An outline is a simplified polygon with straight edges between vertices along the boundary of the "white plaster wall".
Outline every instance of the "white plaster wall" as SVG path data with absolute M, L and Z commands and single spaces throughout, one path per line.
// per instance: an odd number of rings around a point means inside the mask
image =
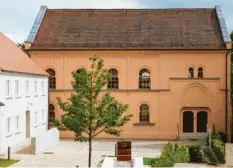
M 43 134 L 32 138 L 32 146 L 34 150 L 34 154 L 38 154 L 46 150 L 54 147 L 59 144 L 59 130 L 58 132 L 57 128 L 54 128 L 49 130 Z
M 0 114 L 1 118 L 0 123 L 0 139 L 1 137 L 0 146 L 0 154 L 4 154 L 7 150 L 7 146 L 13 147 L 23 142 L 26 138 L 26 111 L 30 111 L 30 123 L 31 137 L 40 135 L 47 131 L 48 125 L 47 126 L 48 116 L 48 78 L 45 76 L 24 74 L 20 73 L 16 73 L 2 72 L 0 70 L 0 101 L 6 105 L 0 108 Z M 6 118 L 11 117 L 11 130 L 10 134 L 6 134 Z M 6 80 L 10 80 L 11 87 L 10 88 L 10 93 L 11 93 L 9 97 L 6 96 Z M 15 91 L 15 80 L 19 80 L 19 96 L 16 96 Z M 19 116 L 19 131 L 16 131 L 16 116 Z M 26 94 L 26 81 L 29 81 L 29 95 Z M 37 94 L 34 93 L 34 81 L 37 81 Z M 39 124 L 35 125 L 35 114 L 36 110 L 38 114 L 37 120 Z M 44 81 L 44 93 L 42 93 L 42 89 L 41 82 Z M 44 121 L 42 121 L 42 110 L 44 110 Z
M 1 155 L 2 147 L 2 138 L 4 137 L 1 136 L 2 132 L 2 121 L 1 108 L 3 107 L 0 107 L 0 153 Z

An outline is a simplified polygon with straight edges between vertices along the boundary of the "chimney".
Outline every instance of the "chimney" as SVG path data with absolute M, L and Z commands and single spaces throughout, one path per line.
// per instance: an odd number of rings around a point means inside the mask
M 232 42 L 225 42 L 226 48 L 228 49 L 232 49 Z
M 29 50 L 31 46 L 31 42 L 27 41 L 24 42 L 25 50 Z

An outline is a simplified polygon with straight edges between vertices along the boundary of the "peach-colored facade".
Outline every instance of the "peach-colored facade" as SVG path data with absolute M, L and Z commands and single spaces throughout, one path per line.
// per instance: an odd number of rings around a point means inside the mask
M 89 67 L 90 63 L 87 58 L 92 55 L 101 56 L 104 60 L 104 64 L 106 69 L 114 68 L 118 70 L 119 84 L 119 89 L 113 90 L 104 89 L 102 93 L 109 92 L 121 102 L 130 105 L 127 113 L 134 114 L 131 119 L 122 129 L 121 138 L 154 139 L 176 139 L 178 135 L 183 133 L 183 112 L 188 111 L 193 111 L 193 132 L 197 133 L 197 113 L 204 110 L 208 115 L 208 125 L 211 129 L 214 125 L 216 130 L 226 131 L 226 118 L 230 119 L 230 70 L 230 57 L 229 50 L 224 50 L 89 50 L 57 51 L 53 50 L 49 51 L 37 51 L 29 50 L 30 58 L 44 70 L 51 68 L 55 70 L 56 74 L 56 90 L 50 90 L 50 101 L 55 107 L 55 115 L 58 119 L 63 113 L 56 104 L 56 98 L 60 97 L 63 99 L 67 99 L 72 91 L 71 81 L 73 80 L 71 72 L 83 67 Z M 147 90 L 138 88 L 139 71 L 143 68 L 147 68 L 150 72 L 151 84 L 151 89 Z M 149 110 L 150 124 L 139 124 L 139 119 L 140 105 L 144 103 L 149 104 Z M 188 68 L 194 67 L 194 78 L 188 78 Z M 203 67 L 203 78 L 197 78 L 198 67 Z M 60 137 L 73 137 L 72 132 L 62 132 Z M 101 134 L 99 137 L 112 137 L 108 135 Z M 230 123 L 228 120 L 228 136 L 230 129 Z M 226 98 L 226 86 L 227 85 L 228 94 Z M 228 112 L 228 116 L 226 116 L 226 107 Z M 226 65 L 226 58 L 229 63 Z

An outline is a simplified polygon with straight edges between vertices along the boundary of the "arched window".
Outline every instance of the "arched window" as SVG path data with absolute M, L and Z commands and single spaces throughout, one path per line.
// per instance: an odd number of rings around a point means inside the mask
M 51 125 L 54 124 L 55 116 L 55 109 L 54 105 L 50 104 L 49 107 L 49 121 L 48 119 L 49 123 L 47 124 Z
M 203 69 L 204 68 L 200 67 L 198 69 L 198 78 L 203 78 Z
M 78 74 L 81 73 L 81 71 L 85 68 L 80 68 L 76 71 Z M 79 85 L 79 81 L 75 82 L 78 84 L 76 85 Z
M 111 74 L 111 77 L 108 81 L 108 86 L 107 84 L 108 89 L 118 89 L 119 88 L 119 84 L 118 71 L 115 69 L 111 69 L 107 72 Z
M 190 67 L 188 71 L 189 71 L 188 74 L 189 79 L 190 78 L 194 78 L 194 68 Z
M 140 123 L 148 123 L 149 121 L 149 106 L 146 104 L 142 104 L 140 107 Z
M 149 88 L 149 90 L 151 86 L 150 77 L 150 71 L 149 70 L 144 68 L 145 69 L 141 69 L 139 73 L 139 87 L 140 89 L 145 88 Z
M 49 79 L 49 88 L 52 89 L 56 89 L 56 74 L 54 70 L 50 68 L 45 71 L 50 74 Z
M 114 104 L 112 104 L 109 106 L 109 110 L 112 112 L 116 112 L 117 108 L 118 107 Z

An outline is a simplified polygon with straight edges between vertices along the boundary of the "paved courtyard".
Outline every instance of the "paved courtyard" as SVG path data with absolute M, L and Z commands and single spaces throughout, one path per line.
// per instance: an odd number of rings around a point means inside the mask
M 48 150 L 44 153 L 37 155 L 24 155 L 16 154 L 12 157 L 19 159 L 21 161 L 11 167 L 75 167 L 77 166 L 82 167 L 86 167 L 88 162 L 88 143 L 75 142 L 71 140 L 62 140 L 59 145 L 52 149 Z M 161 148 L 168 142 L 164 141 L 132 141 L 132 154 L 134 158 L 134 156 L 153 157 L 160 156 Z M 99 162 L 103 159 L 105 155 L 114 155 L 116 141 L 112 140 L 111 141 L 107 140 L 95 140 L 93 143 L 92 166 L 97 166 Z

